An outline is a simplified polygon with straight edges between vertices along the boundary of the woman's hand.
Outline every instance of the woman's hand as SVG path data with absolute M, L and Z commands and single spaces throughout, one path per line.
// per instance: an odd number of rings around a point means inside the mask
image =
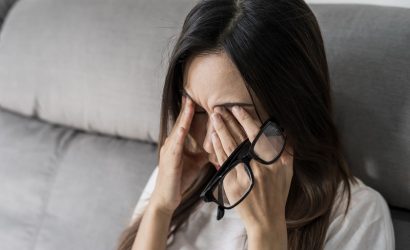
M 189 97 L 183 96 L 182 99 L 182 107 L 179 115 L 169 135 L 166 139 L 160 150 L 159 167 L 158 175 L 153 193 L 150 200 L 150 205 L 169 215 L 171 215 L 180 203 L 182 199 L 182 196 L 187 189 L 199 175 L 201 165 L 191 154 L 184 154 L 185 150 L 184 148 L 185 140 L 189 131 L 194 112 L 194 103 Z
M 293 157 L 286 152 L 286 149 L 277 161 L 269 165 L 263 164 L 251 159 L 250 165 L 255 178 L 254 187 L 245 199 L 234 208 L 239 214 L 245 225 L 248 235 L 262 235 L 271 234 L 277 231 L 276 235 L 281 235 L 285 237 L 284 244 L 286 243 L 285 207 L 293 174 Z M 223 164 L 227 158 L 246 136 L 252 143 L 261 127 L 261 123 L 253 118 L 244 108 L 239 107 L 231 109 L 234 116 L 227 109 L 217 109 L 212 118 L 217 118 L 219 113 L 219 119 L 213 119 L 213 123 L 216 133 L 212 138 L 212 143 L 218 159 L 219 164 Z M 239 176 L 237 181 L 241 182 Z M 246 135 L 242 131 L 245 131 Z

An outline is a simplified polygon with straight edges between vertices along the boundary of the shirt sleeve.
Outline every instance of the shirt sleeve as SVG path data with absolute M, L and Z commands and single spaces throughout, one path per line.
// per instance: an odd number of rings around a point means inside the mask
M 381 250 L 395 250 L 394 233 L 390 211 L 387 203 L 380 193 L 370 187 L 366 186 L 352 194 L 351 204 L 345 218 L 343 220 L 343 213 L 345 209 L 345 203 L 339 208 L 329 226 L 326 237 L 324 250 L 338 249 L 343 250 L 360 250 L 364 249 Z
M 134 220 L 141 216 L 142 216 L 143 213 L 146 207 L 147 206 L 155 185 L 158 172 L 158 166 L 156 166 L 148 180 L 139 198 L 135 207 L 130 221 L 130 226 L 134 221 Z

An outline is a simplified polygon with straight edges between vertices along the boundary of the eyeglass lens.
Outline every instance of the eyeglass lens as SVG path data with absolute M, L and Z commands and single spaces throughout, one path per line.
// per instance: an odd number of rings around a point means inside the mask
M 254 145 L 253 150 L 256 155 L 263 160 L 268 162 L 273 160 L 279 155 L 283 148 L 285 141 L 279 128 L 275 124 L 271 123 L 264 128 L 262 132 L 256 140 Z
M 243 196 L 247 194 L 252 185 L 252 178 L 244 162 L 236 162 L 234 167 L 224 175 L 215 187 L 213 193 L 219 204 L 227 207 L 231 207 L 241 200 Z M 285 141 L 279 128 L 273 123 L 269 123 L 255 140 L 256 140 L 253 148 L 253 152 L 264 161 L 271 161 L 277 157 L 282 150 Z
M 245 163 L 238 163 L 220 180 L 218 184 L 213 191 L 214 197 L 217 197 L 218 202 L 226 207 L 230 207 L 239 201 L 248 190 L 251 186 L 252 182 L 251 178 L 246 168 Z

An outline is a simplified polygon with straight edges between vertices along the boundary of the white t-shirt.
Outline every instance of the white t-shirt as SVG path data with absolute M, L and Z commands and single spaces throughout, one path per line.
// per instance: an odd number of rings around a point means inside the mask
M 325 245 L 325 250 L 363 250 L 367 249 L 378 250 L 395 250 L 394 233 L 390 211 L 385 200 L 378 191 L 366 185 L 359 179 L 355 177 L 360 184 L 351 186 L 351 201 L 348 212 L 345 219 L 343 220 L 343 214 L 346 207 L 347 195 L 342 196 L 344 199 L 340 206 L 334 206 L 330 218 L 331 223 L 326 234 Z M 171 250 L 217 249 L 226 250 L 233 250 L 246 249 L 245 242 L 246 230 L 238 214 L 232 209 L 225 210 L 225 216 L 220 220 L 216 221 L 217 206 L 214 202 L 206 203 L 201 201 L 199 206 L 195 210 L 185 225 L 179 229 L 175 235 L 168 242 L 175 241 L 171 246 L 166 249 Z M 158 171 L 158 165 L 150 177 L 138 201 L 130 222 L 142 215 L 155 185 L 155 182 Z M 342 186 L 339 186 L 337 197 L 340 197 Z

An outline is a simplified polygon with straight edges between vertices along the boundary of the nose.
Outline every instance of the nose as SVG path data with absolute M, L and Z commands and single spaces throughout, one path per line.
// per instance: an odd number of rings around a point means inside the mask
M 206 126 L 206 134 L 203 143 L 203 149 L 209 154 L 214 154 L 214 149 L 212 143 L 211 136 L 214 129 L 211 122 L 210 123 L 210 119 L 208 119 Z

